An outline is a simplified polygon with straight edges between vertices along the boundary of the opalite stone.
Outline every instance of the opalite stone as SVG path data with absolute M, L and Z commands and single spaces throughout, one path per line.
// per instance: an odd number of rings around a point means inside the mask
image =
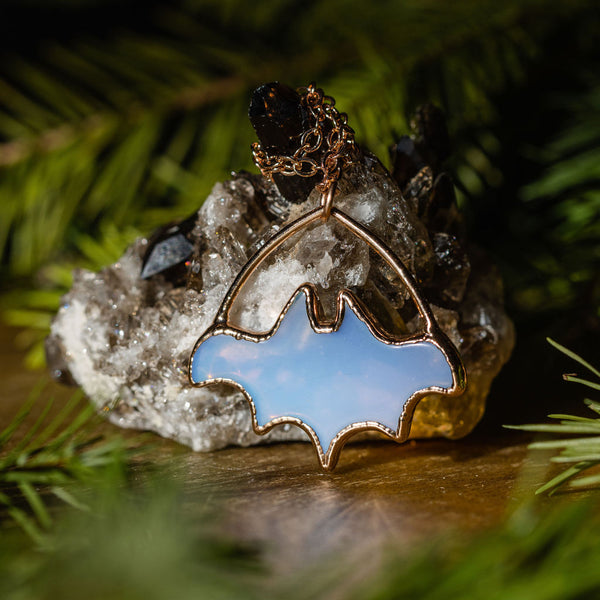
M 196 384 L 217 379 L 231 380 L 243 387 L 254 403 L 257 423 L 262 428 L 275 419 L 296 418 L 312 428 L 324 453 L 339 432 L 356 423 L 375 422 L 387 428 L 392 435 L 396 433 L 407 402 L 415 393 L 428 388 L 448 389 L 453 386 L 453 375 L 446 358 L 437 345 L 429 341 L 388 345 L 374 337 L 367 326 L 346 302 L 343 320 L 337 331 L 329 333 L 318 333 L 313 330 L 308 319 L 304 295 L 299 291 L 275 333 L 268 339 L 258 342 L 221 333 L 208 337 L 194 352 L 191 367 L 192 379 Z

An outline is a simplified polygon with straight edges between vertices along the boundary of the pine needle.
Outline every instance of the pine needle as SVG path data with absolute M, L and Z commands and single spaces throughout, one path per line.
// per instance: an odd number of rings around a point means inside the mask
M 127 448 L 122 438 L 114 435 L 106 439 L 94 433 L 94 426 L 98 421 L 93 409 L 82 397 L 81 392 L 76 392 L 55 416 L 49 417 L 53 404 L 52 398 L 42 407 L 39 415 L 17 443 L 11 446 L 10 441 L 17 434 L 32 411 L 41 401 L 43 382 L 35 386 L 28 400 L 0 435 L 0 510 L 0 525 L 3 513 L 20 526 L 38 543 L 43 539 L 43 534 L 51 528 L 53 520 L 46 504 L 49 493 L 64 503 L 80 510 L 86 510 L 88 506 L 67 489 L 76 482 L 83 483 L 95 480 L 104 469 L 123 466 L 123 461 L 133 454 L 134 450 Z
M 571 487 L 581 488 L 597 486 L 600 482 L 600 475 L 591 475 L 584 477 L 577 477 L 583 472 L 594 468 L 600 465 L 600 410 L 600 403 L 586 398 L 585 404 L 599 416 L 595 418 L 589 418 L 560 414 L 552 414 L 548 417 L 561 422 L 557 424 L 542 424 L 511 426 L 505 428 L 533 432 L 564 435 L 573 434 L 582 435 L 586 437 L 563 438 L 532 442 L 528 447 L 533 450 L 560 450 L 560 454 L 550 459 L 554 463 L 575 463 L 536 490 L 536 494 L 548 493 L 552 494 L 568 482 Z M 548 342 L 555 348 L 570 358 L 582 365 L 600 378 L 600 372 L 594 367 L 577 354 L 554 341 L 548 338 Z M 586 384 L 593 389 L 600 389 L 600 384 L 571 376 L 564 376 L 565 380 Z

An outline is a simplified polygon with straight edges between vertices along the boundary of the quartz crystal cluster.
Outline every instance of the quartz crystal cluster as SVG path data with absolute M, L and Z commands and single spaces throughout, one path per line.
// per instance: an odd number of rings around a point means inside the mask
M 65 295 L 46 344 L 48 362 L 55 377 L 80 385 L 92 402 L 119 426 L 150 430 L 204 452 L 231 444 L 248 445 L 267 440 L 308 439 L 300 428 L 278 425 L 266 437 L 253 434 L 248 403 L 239 391 L 225 385 L 193 388 L 188 380 L 188 363 L 197 338 L 210 326 L 229 287 L 248 259 L 281 227 L 317 205 L 319 194 L 312 189 L 315 182 L 297 177 L 276 177 L 273 183 L 256 174 L 237 173 L 228 181 L 216 184 L 197 212 L 182 222 L 164 227 L 149 239 L 138 239 L 118 262 L 98 272 L 76 271 L 72 289 Z M 441 167 L 449 151 L 442 114 L 432 107 L 424 107 L 416 114 L 412 136 L 403 137 L 392 150 L 392 173 L 388 172 L 375 157 L 365 152 L 342 176 L 334 203 L 383 239 L 414 274 L 439 323 L 461 353 L 468 375 L 468 388 L 463 396 L 454 398 L 431 395 L 421 400 L 415 412 L 411 437 L 460 437 L 469 433 L 482 416 L 491 382 L 508 358 L 514 342 L 513 326 L 504 311 L 501 277 L 483 253 L 466 242 L 451 180 Z M 396 280 L 388 267 L 359 240 L 333 222 L 323 221 L 294 235 L 258 270 L 236 302 L 232 319 L 241 327 L 258 333 L 270 329 L 297 288 L 307 282 L 315 284 L 325 313 L 332 316 L 338 291 L 347 287 L 363 300 L 386 331 L 400 335 L 422 328 L 418 312 L 400 281 Z M 262 143 L 280 150 L 305 126 L 297 95 L 287 87 L 271 83 L 256 90 L 249 115 Z

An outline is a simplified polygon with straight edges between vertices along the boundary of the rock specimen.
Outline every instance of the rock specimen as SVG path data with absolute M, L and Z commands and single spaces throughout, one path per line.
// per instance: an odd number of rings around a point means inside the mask
M 253 434 L 248 405 L 241 393 L 227 386 L 192 388 L 187 377 L 188 361 L 196 340 L 210 325 L 233 279 L 254 252 L 281 227 L 317 205 L 320 195 L 313 189 L 319 178 L 275 176 L 273 183 L 258 175 L 238 173 L 229 181 L 217 183 L 198 211 L 180 223 L 165 227 L 149 239 L 138 239 L 117 263 L 97 273 L 78 271 L 55 319 L 47 343 L 48 362 L 55 377 L 76 382 L 111 421 L 124 427 L 148 429 L 202 451 L 233 444 L 246 445 L 266 440 L 305 439 L 304 431 L 290 426 L 277 427 L 263 438 Z M 467 245 L 450 177 L 441 169 L 448 152 L 448 139 L 442 114 L 433 107 L 424 107 L 416 114 L 413 136 L 403 138 L 392 148 L 392 175 L 371 155 L 364 151 L 357 162 L 343 172 L 334 203 L 383 239 L 416 277 L 441 327 L 460 350 L 468 375 L 468 389 L 462 397 L 450 398 L 432 395 L 422 399 L 415 412 L 411 437 L 445 436 L 454 439 L 468 434 L 481 417 L 491 382 L 509 356 L 513 345 L 513 326 L 503 310 L 501 278 L 482 252 Z M 394 334 L 412 333 L 422 326 L 418 312 L 402 284 L 365 244 L 328 220 L 296 234 L 262 266 L 236 303 L 235 324 L 253 331 L 269 330 L 296 289 L 305 282 L 315 284 L 326 313 L 332 315 L 337 291 L 347 287 L 365 302 L 385 329 Z M 270 84 L 255 90 L 249 115 L 264 148 L 287 154 L 293 151 L 294 139 L 308 126 L 298 94 L 283 85 Z

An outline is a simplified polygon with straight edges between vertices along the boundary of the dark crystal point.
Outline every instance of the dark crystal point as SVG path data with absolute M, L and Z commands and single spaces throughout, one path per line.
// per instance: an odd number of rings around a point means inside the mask
M 392 163 L 392 175 L 402 190 L 410 182 L 411 178 L 415 176 L 426 164 L 419 152 L 413 139 L 408 136 L 402 136 L 398 142 L 391 147 L 389 151 Z
M 431 104 L 427 104 L 418 107 L 411 121 L 412 136 L 402 136 L 399 141 L 390 148 L 390 153 L 392 164 L 392 175 L 402 190 L 416 174 L 425 166 L 429 166 L 435 178 L 441 171 L 443 162 L 450 154 L 450 142 L 444 114 L 442 110 Z
M 171 281 L 175 286 L 185 283 L 186 268 L 184 263 L 193 253 L 194 245 L 190 234 L 194 227 L 197 217 L 197 212 L 191 216 L 178 224 L 171 224 L 159 229 L 151 236 L 143 261 L 141 275 L 141 279 L 148 279 L 154 275 L 161 274 Z
M 462 240 L 465 240 L 465 224 L 457 205 L 454 184 L 449 174 L 443 172 L 435 179 L 431 197 L 431 201 L 428 214 L 428 227 L 435 231 L 444 231 L 452 234 Z
M 443 169 L 443 163 L 450 153 L 450 141 L 443 111 L 430 103 L 418 107 L 411 121 L 412 136 L 403 136 L 389 149 L 392 162 L 392 176 L 398 184 L 403 195 L 431 232 L 446 232 L 463 240 L 464 234 L 463 219 L 458 211 L 452 178 Z
M 251 123 L 255 130 L 263 150 L 272 155 L 292 156 L 299 147 L 302 134 L 312 126 L 308 113 L 302 105 L 299 94 L 291 88 L 277 82 L 263 84 L 253 92 L 248 113 Z M 312 190 L 321 179 L 320 173 L 312 177 L 288 176 L 275 174 L 273 180 L 280 192 L 288 202 L 296 204 L 305 201 Z M 321 160 L 317 153 L 313 158 Z
M 451 308 L 456 308 L 464 297 L 471 268 L 467 253 L 455 237 L 446 233 L 436 233 L 431 236 L 435 255 L 433 276 L 427 288 L 427 294 L 430 301 L 439 306 Z
M 442 110 L 432 104 L 426 104 L 418 107 L 411 123 L 411 127 L 414 133 L 414 137 L 416 144 L 427 163 L 432 167 L 434 174 L 438 173 L 444 160 L 450 156 L 451 150 L 450 140 L 447 128 L 445 116 Z

